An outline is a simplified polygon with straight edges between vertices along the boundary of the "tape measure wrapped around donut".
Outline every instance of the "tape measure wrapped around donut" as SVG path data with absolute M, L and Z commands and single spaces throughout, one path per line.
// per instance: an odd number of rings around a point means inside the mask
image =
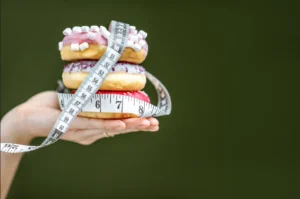
M 146 85 L 148 73 L 142 63 L 146 59 L 148 52 L 148 45 L 146 41 L 147 33 L 142 30 L 138 31 L 135 26 L 129 26 L 128 38 L 125 48 L 116 64 L 111 67 L 101 85 L 97 91 L 82 109 L 78 115 L 85 117 L 95 118 L 110 119 L 137 117 L 148 117 L 152 116 L 165 115 L 169 113 L 171 109 L 171 100 L 167 90 L 164 88 L 158 91 L 160 101 L 166 104 L 162 104 L 163 109 L 151 105 L 150 99 L 146 93 L 142 91 Z M 71 90 L 71 94 L 58 94 L 61 109 L 64 109 L 69 100 L 96 65 L 99 59 L 103 57 L 107 48 L 109 38 L 111 34 L 111 26 L 107 29 L 103 26 L 81 26 L 83 27 L 76 26 L 72 28 L 67 28 L 63 31 L 64 37 L 59 44 L 59 48 L 62 60 L 69 62 L 63 68 L 62 79 L 62 83 L 66 88 Z M 157 79 L 151 76 L 154 85 L 162 84 Z

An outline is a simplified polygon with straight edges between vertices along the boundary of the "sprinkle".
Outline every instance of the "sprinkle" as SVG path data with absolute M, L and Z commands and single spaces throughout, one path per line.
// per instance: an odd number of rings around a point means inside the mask
M 86 42 L 82 42 L 84 43 L 81 43 L 79 47 L 81 51 L 83 51 L 89 47 L 89 44 Z
M 71 28 L 66 28 L 63 32 L 64 35 L 67 36 L 72 34 L 72 32 Z
M 78 51 L 79 49 L 79 44 L 77 43 L 73 44 L 71 44 L 71 50 L 74 51 Z
M 90 28 L 87 26 L 82 26 L 81 28 L 82 32 L 89 32 Z
M 74 28 L 72 29 L 74 33 L 81 33 L 82 32 L 81 27 L 77 26 L 74 26 L 76 27 L 72 27 Z
M 87 34 L 87 38 L 91 40 L 94 40 L 96 35 L 96 34 L 92 32 L 88 32 Z

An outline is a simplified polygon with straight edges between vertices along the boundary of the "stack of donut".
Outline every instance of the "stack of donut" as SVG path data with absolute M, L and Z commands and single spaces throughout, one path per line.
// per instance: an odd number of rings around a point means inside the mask
M 59 48 L 62 60 L 69 62 L 64 67 L 62 78 L 64 84 L 69 90 L 70 88 L 74 94 L 94 66 L 105 53 L 108 43 L 108 39 L 110 35 L 110 31 L 103 26 L 94 26 L 76 26 L 72 28 L 66 28 L 63 32 L 64 36 L 63 40 L 59 43 Z M 110 70 L 96 94 L 115 94 L 131 96 L 144 101 L 150 103 L 150 100 L 145 92 L 142 91 L 146 83 L 145 68 L 140 65 L 145 59 L 148 52 L 148 45 L 146 41 L 147 34 L 144 30 L 137 31 L 135 26 L 130 26 L 128 39 L 126 47 L 118 61 Z M 110 119 L 137 117 L 139 116 L 132 114 L 124 113 L 80 112 L 79 115 L 84 117 Z

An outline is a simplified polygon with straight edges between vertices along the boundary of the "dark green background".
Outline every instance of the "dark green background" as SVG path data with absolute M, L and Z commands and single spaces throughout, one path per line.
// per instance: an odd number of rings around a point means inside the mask
M 172 96 L 173 110 L 171 116 L 160 117 L 160 131 L 156 133 L 137 133 L 119 136 L 113 139 L 103 139 L 88 147 L 62 141 L 43 149 L 25 154 L 13 184 L 8 198 L 97 198 L 113 196 L 177 196 L 184 198 L 195 196 L 199 198 L 235 198 L 239 199 L 268 198 L 299 198 L 300 177 L 299 146 L 299 75 L 300 53 L 299 5 L 286 1 L 260 1 L 255 2 L 212 1 L 208 4 L 203 2 L 173 1 L 161 3 L 148 2 L 107 1 L 69 0 L 48 2 L 36 0 L 27 1 L 3 0 L 1 15 L 1 62 L 2 68 L 1 81 L 1 116 L 14 107 L 38 92 L 56 88 L 56 80 L 61 77 L 63 63 L 60 58 L 57 44 L 63 37 L 62 32 L 64 28 L 77 25 L 108 25 L 111 20 L 119 20 L 133 25 L 148 32 L 149 54 L 143 65 L 164 83 Z M 151 85 L 147 85 L 146 91 L 150 94 L 152 99 L 156 100 L 156 93 Z M 32 144 L 40 144 L 43 139 L 39 138 Z

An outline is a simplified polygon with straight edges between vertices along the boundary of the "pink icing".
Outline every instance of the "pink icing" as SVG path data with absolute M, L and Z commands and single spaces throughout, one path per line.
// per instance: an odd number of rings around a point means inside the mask
M 107 46 L 108 43 L 106 38 L 104 37 L 100 31 L 98 32 L 93 32 L 95 34 L 95 38 L 92 40 L 87 37 L 88 32 L 80 33 L 73 33 L 64 37 L 62 41 L 63 46 L 72 44 L 76 43 L 80 44 L 84 42 L 86 42 L 90 44 L 97 44 Z M 146 44 L 143 46 L 142 47 L 147 53 L 148 51 L 148 45 L 146 41 Z M 129 33 L 129 35 L 134 35 L 133 33 Z M 141 39 L 144 40 L 145 42 L 145 39 Z M 89 31 L 91 32 L 93 31 Z
M 103 45 L 107 46 L 107 40 L 106 38 L 102 36 L 101 32 L 92 32 L 95 33 L 95 39 L 93 40 L 88 39 L 87 36 L 88 33 L 73 33 L 70 35 L 64 37 L 63 41 L 62 41 L 64 46 L 67 45 L 69 45 L 73 43 L 80 43 L 78 44 L 85 42 L 95 44 Z

